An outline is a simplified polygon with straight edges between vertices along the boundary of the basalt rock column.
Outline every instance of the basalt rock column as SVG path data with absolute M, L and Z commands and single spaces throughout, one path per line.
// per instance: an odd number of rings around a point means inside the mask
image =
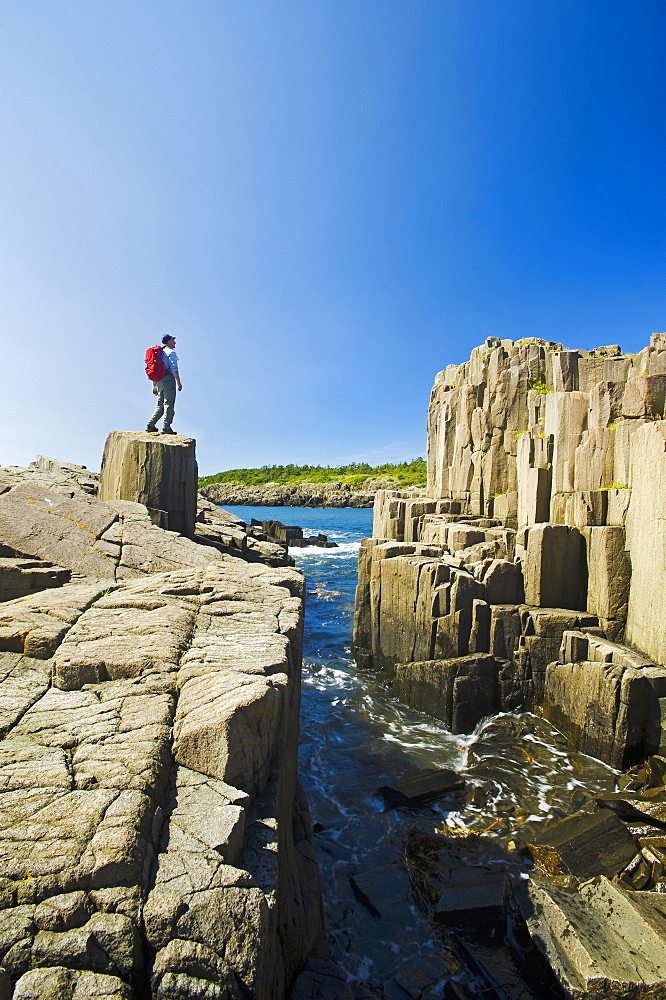
M 392 678 L 392 692 L 417 709 L 430 712 L 452 729 L 469 731 L 485 714 L 537 708 L 580 750 L 621 769 L 666 749 L 666 336 L 658 332 L 637 356 L 623 354 L 617 344 L 577 352 L 532 337 L 515 343 L 490 337 L 462 366 L 449 366 L 436 377 L 428 417 L 428 488 L 420 491 L 377 491 L 372 539 L 364 541 L 360 554 L 353 650 L 359 664 L 383 671 Z
M 127 500 L 141 503 L 147 507 L 154 522 L 161 527 L 178 532 L 188 537 L 193 537 L 196 512 L 198 472 L 195 451 L 196 440 L 178 435 L 165 436 L 146 433 L 112 431 L 106 441 L 101 470 L 99 496 L 100 500 Z

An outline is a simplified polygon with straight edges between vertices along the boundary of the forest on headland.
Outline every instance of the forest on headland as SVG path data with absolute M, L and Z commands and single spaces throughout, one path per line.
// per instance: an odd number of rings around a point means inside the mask
M 353 463 L 336 467 L 316 465 L 273 465 L 250 469 L 234 469 L 199 478 L 199 488 L 218 483 L 229 483 L 247 486 L 259 486 L 269 483 L 275 483 L 281 485 L 294 486 L 304 483 L 321 483 L 338 482 L 349 485 L 352 489 L 361 488 L 367 479 L 372 478 L 389 479 L 404 486 L 426 486 L 427 470 L 425 459 L 420 458 L 400 463 L 387 463 L 377 466 L 371 466 L 366 463 Z

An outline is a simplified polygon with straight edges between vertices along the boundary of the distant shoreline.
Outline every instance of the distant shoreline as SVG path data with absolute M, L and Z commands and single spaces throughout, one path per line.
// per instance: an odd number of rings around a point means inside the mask
M 400 489 L 400 483 L 383 482 L 370 489 L 352 489 L 348 484 L 335 483 L 303 483 L 293 486 L 271 483 L 249 486 L 231 483 L 217 483 L 201 487 L 200 492 L 208 500 L 221 506 L 264 506 L 268 507 L 293 506 L 297 507 L 372 508 L 377 490 L 382 489 Z
M 274 507 L 287 506 L 344 508 L 373 508 L 376 493 L 381 489 L 402 490 L 414 487 L 423 488 L 427 477 L 425 459 L 418 458 L 409 462 L 389 463 L 376 467 L 355 463 L 345 466 L 265 466 L 253 469 L 236 469 L 199 479 L 199 490 L 208 500 L 221 506 L 263 506 Z

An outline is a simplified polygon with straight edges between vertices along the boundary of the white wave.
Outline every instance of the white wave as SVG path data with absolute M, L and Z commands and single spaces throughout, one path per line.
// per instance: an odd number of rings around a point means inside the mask
M 312 545 L 304 547 L 298 546 L 289 546 L 292 555 L 296 555 L 301 554 L 309 556 L 316 555 L 317 557 L 332 558 L 347 557 L 358 553 L 360 546 L 360 542 L 340 543 L 337 548 L 324 548 Z
M 324 666 L 315 665 L 314 667 L 306 662 L 302 675 L 302 683 L 321 691 L 336 687 L 342 692 L 349 692 L 355 690 L 357 686 L 355 678 L 346 671 Z

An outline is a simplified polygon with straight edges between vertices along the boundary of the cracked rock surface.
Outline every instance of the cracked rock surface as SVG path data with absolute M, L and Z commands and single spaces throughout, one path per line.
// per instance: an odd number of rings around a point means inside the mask
M 153 526 L 142 506 L 125 500 L 103 505 L 76 481 L 75 468 L 54 484 L 53 469 L 37 470 L 32 478 L 3 471 L 4 492 L 0 493 L 0 542 L 21 552 L 29 547 L 72 571 L 75 582 L 0 604 L 0 967 L 0 997 L 131 1000 L 281 996 L 305 958 L 325 954 L 322 909 L 307 806 L 296 780 L 304 580 L 295 569 L 250 563 Z

